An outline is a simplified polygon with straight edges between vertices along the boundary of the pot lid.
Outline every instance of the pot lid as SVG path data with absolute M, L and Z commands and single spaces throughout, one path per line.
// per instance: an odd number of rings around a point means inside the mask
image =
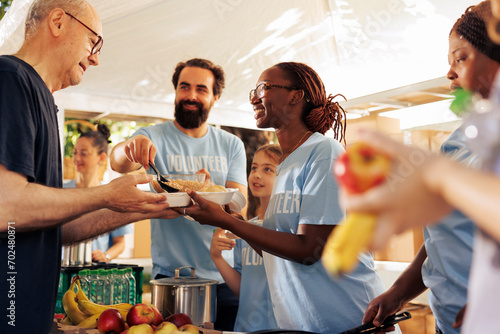
M 175 269 L 175 277 L 170 277 L 153 280 L 149 281 L 151 285 L 167 286 L 201 286 L 214 285 L 220 283 L 216 280 L 206 279 L 204 278 L 196 277 L 195 272 L 195 268 L 187 266 L 188 267 L 182 267 Z M 191 276 L 187 276 L 183 277 L 179 275 L 179 271 L 185 268 L 191 268 Z

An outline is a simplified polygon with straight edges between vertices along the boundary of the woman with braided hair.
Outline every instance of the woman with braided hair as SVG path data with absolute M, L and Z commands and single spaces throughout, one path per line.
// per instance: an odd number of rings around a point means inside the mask
M 189 193 L 197 204 L 177 211 L 191 216 L 201 223 L 215 225 L 231 231 L 245 240 L 263 256 L 275 316 L 280 329 L 305 330 L 318 333 L 338 333 L 361 324 L 363 314 L 370 300 L 385 290 L 384 286 L 375 271 L 373 257 L 369 254 L 360 255 L 360 263 L 354 273 L 332 281 L 319 261 L 328 236 L 345 214 L 338 204 L 338 185 L 332 174 L 332 165 L 337 156 L 344 151 L 339 141 L 345 141 L 345 113 L 331 95 L 327 96 L 322 80 L 313 69 L 303 63 L 285 62 L 273 66 L 262 73 L 255 88 L 250 93 L 250 101 L 255 111 L 255 119 L 259 128 L 275 128 L 283 154 L 277 169 L 273 190 L 262 227 L 237 219 L 221 210 L 220 206 L 202 199 L 194 192 Z M 323 136 L 331 127 L 334 131 L 335 139 Z

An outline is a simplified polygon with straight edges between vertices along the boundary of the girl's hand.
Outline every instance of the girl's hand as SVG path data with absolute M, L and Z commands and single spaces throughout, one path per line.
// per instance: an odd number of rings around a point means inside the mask
M 210 248 L 210 252 L 212 259 L 222 258 L 222 250 L 230 250 L 234 248 L 236 244 L 236 242 L 230 239 L 225 236 L 225 229 L 217 228 L 214 232 Z

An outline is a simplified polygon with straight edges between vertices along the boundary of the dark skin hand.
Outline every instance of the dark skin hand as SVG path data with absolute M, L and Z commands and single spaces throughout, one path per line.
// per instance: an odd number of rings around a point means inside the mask
M 459 312 L 458 312 L 454 322 L 452 325 L 453 328 L 460 328 L 463 324 L 464 317 L 466 312 L 467 304 L 461 308 Z
M 300 263 L 306 265 L 311 265 L 318 261 L 321 257 L 326 240 L 334 227 L 333 225 L 299 225 L 298 229 L 296 234 L 281 232 L 264 228 L 234 217 L 223 210 L 221 206 L 215 203 L 205 200 L 195 192 L 188 190 L 187 192 L 196 203 L 186 208 L 172 208 L 179 213 L 189 215 L 201 224 L 217 226 L 231 231 L 251 244 L 254 249 L 262 250 L 285 259 Z

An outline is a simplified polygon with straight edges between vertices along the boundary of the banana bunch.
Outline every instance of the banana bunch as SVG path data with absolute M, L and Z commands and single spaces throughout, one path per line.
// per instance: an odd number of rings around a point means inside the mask
M 70 320 L 79 327 L 84 328 L 97 328 L 97 321 L 101 313 L 108 309 L 113 308 L 118 310 L 124 318 L 126 318 L 128 311 L 134 305 L 127 303 L 123 303 L 111 305 L 103 305 L 97 304 L 89 300 L 82 289 L 80 283 L 80 277 L 77 275 L 72 278 L 71 285 L 64 295 L 62 301 L 63 307 L 67 316 L 64 320 L 65 324 L 69 324 L 69 320 Z M 77 292 L 74 291 L 76 287 Z
M 79 276 L 75 276 L 72 280 L 69 289 L 65 293 L 62 300 L 63 307 L 67 316 L 72 322 L 76 324 L 80 323 L 88 318 L 88 315 L 82 312 L 79 307 L 77 301 L 77 295 L 75 292 L 75 285 L 78 289 L 78 293 L 81 295 L 84 294 L 80 287 L 79 282 Z M 78 280 L 78 286 L 77 282 Z
M 330 235 L 325 245 L 322 256 L 322 263 L 327 272 L 336 277 L 342 274 L 351 272 L 356 266 L 358 262 L 358 254 L 366 249 L 371 240 L 375 226 L 376 220 L 376 216 L 371 214 L 355 213 L 350 213 L 342 224 L 338 225 Z

